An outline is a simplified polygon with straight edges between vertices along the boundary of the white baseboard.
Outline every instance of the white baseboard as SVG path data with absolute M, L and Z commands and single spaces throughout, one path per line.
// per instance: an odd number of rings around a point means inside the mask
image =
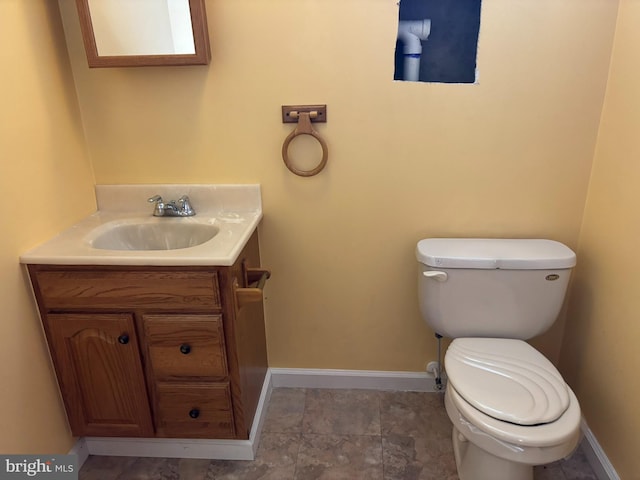
M 148 457 L 218 459 L 231 460 L 254 460 L 253 440 L 227 440 L 187 439 L 123 438 L 91 437 L 86 440 L 91 455 Z
M 326 369 L 303 369 L 271 368 L 273 386 L 295 388 L 368 389 L 398 391 L 437 392 L 436 385 L 434 377 L 425 372 L 401 372 L 346 370 Z M 446 378 L 443 373 L 443 390 L 446 385 Z
M 582 420 L 581 427 L 584 437 L 582 444 L 587 459 L 598 479 L 599 480 L 620 480 L 619 476 L 592 432 L 583 418 Z
M 267 372 L 248 441 L 246 440 L 175 439 L 137 438 L 96 437 L 85 437 L 79 440 L 74 447 L 79 455 L 78 462 L 80 467 L 89 455 L 151 457 L 174 458 L 193 458 L 231 460 L 253 460 L 258 446 L 267 405 L 272 391 L 271 372 Z M 82 459 L 79 452 L 83 453 L 84 457 Z
M 87 459 L 90 454 L 84 438 L 79 438 L 71 449 L 68 453 L 69 454 L 77 455 L 78 459 L 78 463 L 77 468 L 79 469 L 84 463 Z

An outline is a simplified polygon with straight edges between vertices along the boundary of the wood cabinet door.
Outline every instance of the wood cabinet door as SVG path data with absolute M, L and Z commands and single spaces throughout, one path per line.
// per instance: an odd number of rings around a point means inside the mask
M 52 355 L 56 368 L 69 421 L 73 434 L 79 436 L 153 436 L 154 432 L 133 319 L 131 314 L 48 314 L 46 318 Z

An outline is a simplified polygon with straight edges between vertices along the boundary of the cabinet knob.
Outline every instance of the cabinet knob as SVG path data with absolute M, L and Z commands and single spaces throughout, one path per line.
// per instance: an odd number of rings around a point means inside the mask
M 199 409 L 195 408 L 189 411 L 189 416 L 194 419 L 198 418 L 200 414 L 200 413 Z
M 180 351 L 181 353 L 186 355 L 190 353 L 191 351 L 191 346 L 188 344 L 182 344 L 180 347 Z
M 118 342 L 123 345 L 128 344 L 129 340 L 129 336 L 126 334 L 124 334 L 118 337 Z

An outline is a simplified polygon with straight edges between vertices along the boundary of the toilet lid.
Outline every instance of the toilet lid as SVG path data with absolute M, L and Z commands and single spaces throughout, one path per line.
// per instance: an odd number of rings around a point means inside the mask
M 496 419 L 520 425 L 532 425 L 548 423 L 556 420 L 568 409 L 570 399 L 568 388 L 559 372 L 542 354 L 522 340 L 487 338 L 458 338 L 453 341 L 447 350 L 445 358 L 445 368 L 449 381 L 462 398 L 478 410 Z

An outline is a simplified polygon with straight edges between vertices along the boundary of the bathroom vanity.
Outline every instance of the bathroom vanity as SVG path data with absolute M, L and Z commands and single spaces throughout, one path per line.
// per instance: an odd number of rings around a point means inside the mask
M 214 224 L 218 232 L 211 240 L 189 248 L 142 251 L 97 249 L 92 246 L 93 233 L 127 222 L 165 221 L 161 219 L 136 218 L 131 212 L 102 210 L 40 247 L 20 258 L 27 266 L 72 432 L 79 437 L 112 437 L 248 439 L 267 372 L 267 362 L 262 288 L 270 272 L 261 268 L 257 226 L 262 212 L 248 204 L 232 205 L 231 199 L 236 192 L 222 200 L 218 193 L 211 203 L 217 203 L 216 211 L 205 211 L 197 221 Z M 191 189 L 190 194 L 197 208 L 206 203 L 204 196 Z M 216 244 L 215 237 L 224 237 Z

